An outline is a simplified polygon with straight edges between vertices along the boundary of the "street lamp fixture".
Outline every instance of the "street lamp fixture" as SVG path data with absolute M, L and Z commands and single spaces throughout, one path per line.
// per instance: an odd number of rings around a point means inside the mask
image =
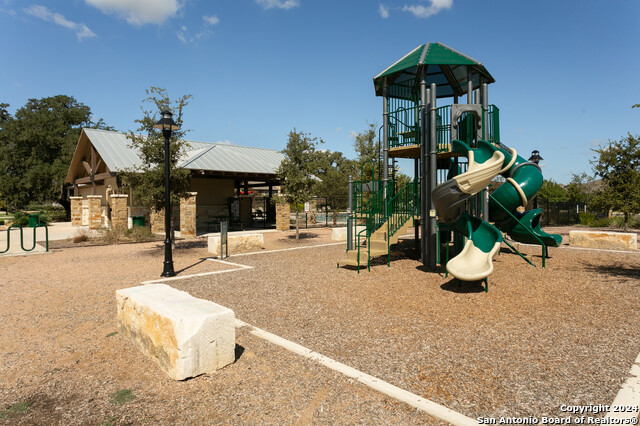
M 544 159 L 539 155 L 539 151 L 538 150 L 534 150 L 533 149 L 531 157 L 527 160 L 539 166 L 539 162 Z M 534 209 L 538 209 L 538 204 L 537 193 L 535 197 L 533 200 L 533 205 Z
M 164 268 L 161 277 L 172 277 L 176 275 L 173 264 L 172 255 L 171 224 L 170 175 L 170 139 L 172 131 L 180 129 L 179 125 L 173 121 L 171 112 L 167 110 L 161 112 L 162 118 L 152 127 L 162 130 L 164 138 L 164 173 L 165 195 L 165 251 Z
M 532 153 L 531 157 L 527 160 L 536 164 L 539 164 L 540 161 L 544 159 L 539 155 L 539 151 L 537 150 L 533 150 Z

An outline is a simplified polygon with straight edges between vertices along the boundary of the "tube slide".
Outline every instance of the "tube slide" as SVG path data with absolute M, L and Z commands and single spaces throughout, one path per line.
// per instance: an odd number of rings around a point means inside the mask
M 482 141 L 478 142 L 478 148 L 472 149 L 463 141 L 453 140 L 452 145 L 452 150 L 468 157 L 469 165 L 467 172 L 458 175 L 438 186 L 432 192 L 432 199 L 437 212 L 442 220 L 453 225 L 456 229 L 468 238 L 461 253 L 447 263 L 447 271 L 456 278 L 465 281 L 471 281 L 482 280 L 493 272 L 492 258 L 499 249 L 503 238 L 501 232 L 495 227 L 487 222 L 469 215 L 464 209 L 464 202 L 469 198 L 484 189 L 503 168 L 505 159 L 504 153 L 496 149 L 489 143 Z
M 494 191 L 489 203 L 489 213 L 490 219 L 499 228 L 517 242 L 533 244 L 540 244 L 540 239 L 545 245 L 556 247 L 561 244 L 563 238 L 559 235 L 546 233 L 541 227 L 540 222 L 542 209 L 533 209 L 520 214 L 516 209 L 521 206 L 526 207 L 529 200 L 536 196 L 542 185 L 543 177 L 538 165 L 528 161 L 516 153 L 515 149 L 500 144 L 498 148 L 493 145 L 489 146 L 497 152 L 502 152 L 505 158 L 505 166 L 501 173 L 506 178 L 506 182 Z M 515 216 L 515 220 L 508 212 Z
M 516 208 L 526 205 L 540 190 L 543 179 L 539 166 L 517 155 L 516 151 L 500 143 L 498 147 L 486 141 L 478 141 L 477 148 L 473 149 L 462 141 L 454 140 L 452 144 L 452 150 L 468 157 L 469 165 L 467 172 L 453 177 L 435 188 L 432 192 L 433 203 L 440 218 L 451 224 L 468 239 L 462 252 L 448 262 L 447 271 L 460 280 L 471 281 L 485 279 L 493 270 L 492 258 L 499 249 L 503 231 L 515 240 L 523 243 L 540 244 L 540 240 L 547 246 L 557 246 L 563 241 L 560 235 L 546 233 L 540 226 L 541 209 L 535 209 L 519 213 Z M 497 174 L 502 174 L 507 181 L 490 196 L 489 209 L 489 218 L 496 226 L 480 219 L 469 216 L 464 209 L 464 202 L 487 186 Z

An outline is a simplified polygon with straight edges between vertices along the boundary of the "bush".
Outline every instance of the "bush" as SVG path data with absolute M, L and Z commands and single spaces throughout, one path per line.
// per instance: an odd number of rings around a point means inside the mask
M 79 243 L 89 241 L 90 237 L 89 231 L 83 228 L 77 230 L 72 239 L 73 243 Z
M 595 220 L 595 215 L 592 213 L 578 213 L 578 215 L 579 223 L 583 225 L 591 225 L 596 219 Z
M 151 232 L 150 228 L 137 226 L 126 231 L 126 235 L 134 241 L 138 242 L 142 242 L 151 241 L 155 240 L 155 233 Z
M 101 230 L 101 235 L 100 237 L 105 244 L 118 244 L 123 240 L 125 232 L 119 228 L 109 229 Z
M 595 220 L 588 226 L 595 227 L 604 227 L 621 228 L 625 228 L 627 227 L 624 222 L 624 218 L 620 217 L 612 217 L 608 218 L 604 218 Z
M 16 225 L 23 227 L 28 226 L 28 219 L 27 215 L 22 212 L 18 211 L 16 211 L 13 215 L 14 217 L 13 224 Z

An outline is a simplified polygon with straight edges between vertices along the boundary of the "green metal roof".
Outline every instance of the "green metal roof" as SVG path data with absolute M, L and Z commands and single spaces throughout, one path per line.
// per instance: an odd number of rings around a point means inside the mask
M 384 82 L 386 81 L 389 87 L 389 97 L 406 98 L 411 97 L 410 93 L 417 89 L 419 72 L 421 68 L 425 68 L 427 85 L 437 84 L 437 98 L 466 95 L 467 85 L 467 69 L 472 68 L 472 81 L 474 90 L 480 86 L 480 76 L 487 85 L 496 81 L 480 62 L 461 53 L 441 43 L 427 43 L 417 47 L 373 78 L 376 95 L 381 97 Z

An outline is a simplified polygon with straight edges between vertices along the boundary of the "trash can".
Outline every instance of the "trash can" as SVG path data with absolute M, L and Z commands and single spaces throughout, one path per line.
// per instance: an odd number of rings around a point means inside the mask
M 32 213 L 28 213 L 28 226 L 31 227 L 35 227 L 37 226 L 39 222 L 39 218 L 40 214 L 39 212 L 30 212 Z
M 144 227 L 145 225 L 145 216 L 143 215 L 139 216 L 132 216 L 132 226 L 135 227 Z

